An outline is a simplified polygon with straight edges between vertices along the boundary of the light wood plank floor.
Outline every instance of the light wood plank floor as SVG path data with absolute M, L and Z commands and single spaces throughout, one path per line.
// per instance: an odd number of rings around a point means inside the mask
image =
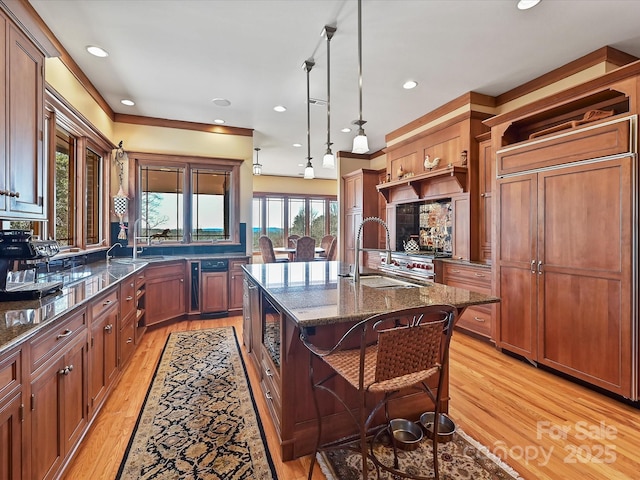
M 640 479 L 640 458 L 637 453 L 640 442 L 640 410 L 587 389 L 502 354 L 490 345 L 456 332 L 451 345 L 451 390 L 450 415 L 462 429 L 507 461 L 525 480 L 566 479 Z M 223 319 L 185 321 L 148 331 L 111 395 L 98 415 L 64 477 L 68 480 L 108 480 L 114 478 L 125 450 L 165 341 L 170 332 L 232 325 L 241 339 L 241 316 Z M 259 392 L 258 380 L 251 364 L 244 356 L 262 420 L 280 480 L 301 480 L 306 478 L 310 457 L 283 463 L 280 457 L 275 431 L 270 421 L 265 402 Z M 313 479 L 325 479 L 317 466 Z

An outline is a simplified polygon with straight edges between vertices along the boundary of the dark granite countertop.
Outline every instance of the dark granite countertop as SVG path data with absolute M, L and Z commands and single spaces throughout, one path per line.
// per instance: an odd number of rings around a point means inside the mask
M 288 263 L 254 264 L 243 267 L 250 277 L 261 286 L 286 313 L 302 327 L 325 325 L 358 320 L 377 313 L 424 305 L 441 304 L 451 304 L 460 309 L 473 305 L 499 302 L 499 298 L 436 283 L 426 283 L 416 287 L 408 288 L 402 284 L 378 287 L 367 284 L 366 276 L 374 277 L 378 276 L 391 277 L 386 274 L 382 275 L 376 270 L 366 270 L 359 284 L 355 284 L 352 277 L 341 276 L 348 272 L 348 265 L 340 262 L 294 262 Z M 408 282 L 404 278 L 397 281 Z M 410 280 L 410 284 L 419 284 Z
M 185 255 L 140 257 L 134 261 L 129 257 L 116 257 L 109 261 L 102 261 L 38 276 L 38 281 L 63 281 L 62 290 L 37 300 L 0 302 L 0 355 L 10 348 L 29 338 L 47 326 L 85 304 L 97 295 L 149 264 L 181 260 L 195 260 L 229 258 L 248 258 L 247 254 L 234 253 L 230 254 L 191 254 Z

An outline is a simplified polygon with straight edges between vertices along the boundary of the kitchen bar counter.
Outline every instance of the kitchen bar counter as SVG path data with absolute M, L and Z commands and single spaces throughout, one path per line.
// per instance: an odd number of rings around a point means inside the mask
M 0 302 L 0 355 L 12 347 L 34 335 L 43 328 L 88 302 L 97 295 L 149 264 L 181 260 L 190 261 L 212 259 L 246 258 L 247 256 L 240 253 L 230 254 L 197 254 L 139 257 L 135 260 L 129 257 L 115 257 L 109 261 L 100 261 L 47 274 L 38 274 L 38 281 L 63 281 L 63 286 L 60 291 L 39 299 L 33 300 Z
M 467 307 L 498 302 L 496 297 L 435 283 L 407 282 L 406 278 L 380 275 L 380 271 L 365 269 L 358 284 L 348 274 L 349 265 L 338 262 L 315 261 L 244 265 L 245 275 L 243 341 L 258 375 L 262 394 L 269 409 L 280 443 L 282 457 L 285 461 L 312 453 L 315 444 L 317 428 L 313 396 L 309 382 L 309 352 L 300 340 L 301 330 L 305 329 L 309 338 L 323 347 L 335 344 L 349 327 L 360 320 L 374 314 L 406 308 L 437 304 L 453 304 L 461 314 Z M 323 429 L 323 441 L 332 441 L 353 434 L 353 421 L 339 402 L 328 400 L 320 406 L 325 423 L 332 427 Z M 433 410 L 432 401 L 425 395 L 410 389 L 399 394 L 390 404 L 391 417 L 417 420 L 422 413 Z M 448 412 L 448 372 L 446 369 L 440 408 L 442 412 Z M 379 414 L 373 424 L 382 424 L 384 415 Z M 355 407 L 355 398 L 348 400 L 350 407 Z M 347 389 L 346 384 L 336 387 Z M 344 382 L 338 377 L 335 382 Z
M 500 300 L 496 297 L 436 283 L 424 283 L 421 287 L 405 288 L 399 287 L 379 288 L 366 285 L 367 276 L 381 274 L 375 270 L 365 270 L 361 277 L 361 282 L 356 284 L 351 276 L 343 276 L 348 273 L 348 265 L 337 262 L 309 262 L 307 263 L 279 263 L 246 265 L 245 269 L 249 276 L 301 327 L 308 327 L 356 321 L 377 313 L 424 305 L 441 304 L 450 304 L 458 308 L 459 312 L 469 306 L 495 303 Z M 419 283 L 412 280 L 412 284 Z

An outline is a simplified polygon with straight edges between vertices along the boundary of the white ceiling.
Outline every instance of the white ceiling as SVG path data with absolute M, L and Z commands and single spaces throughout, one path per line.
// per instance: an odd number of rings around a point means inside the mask
M 116 113 L 211 124 L 220 117 L 230 126 L 254 129 L 254 146 L 261 148 L 259 159 L 265 174 L 300 176 L 307 158 L 306 75 L 301 63 L 312 56 L 316 63 L 310 74 L 311 98 L 326 99 L 327 60 L 325 39 L 319 35 L 326 24 L 338 27 L 331 44 L 331 138 L 334 150 L 350 151 L 353 134 L 340 132 L 358 118 L 357 7 L 356 0 L 29 0 L 32 5 Z M 544 0 L 531 11 L 518 11 L 514 0 L 362 0 L 363 74 L 363 118 L 372 153 L 385 147 L 385 135 L 468 91 L 497 95 L 607 45 L 640 57 L 640 0 Z M 311 154 L 317 178 L 336 178 L 336 171 L 321 168 L 327 134 L 326 107 L 311 105 Z M 111 56 L 100 59 L 87 54 L 86 45 L 101 45 Z M 211 102 L 216 97 L 229 99 L 231 106 L 219 107 Z M 417 80 L 419 86 L 412 90 L 401 89 L 407 79 Z M 137 104 L 129 108 L 120 103 L 121 98 L 132 98 Z M 285 114 L 272 111 L 276 104 L 287 106 Z

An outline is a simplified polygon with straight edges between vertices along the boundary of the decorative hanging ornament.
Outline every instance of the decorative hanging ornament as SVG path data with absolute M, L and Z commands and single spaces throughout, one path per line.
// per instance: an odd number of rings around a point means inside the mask
M 124 223 L 124 214 L 126 213 L 128 204 L 128 198 L 125 194 L 123 188 L 123 159 L 127 157 L 122 145 L 122 141 L 118 144 L 118 149 L 114 151 L 113 155 L 119 169 L 119 189 L 117 194 L 113 197 L 114 203 L 114 213 L 118 216 L 120 229 L 117 239 L 122 240 L 127 239 L 126 227 Z

